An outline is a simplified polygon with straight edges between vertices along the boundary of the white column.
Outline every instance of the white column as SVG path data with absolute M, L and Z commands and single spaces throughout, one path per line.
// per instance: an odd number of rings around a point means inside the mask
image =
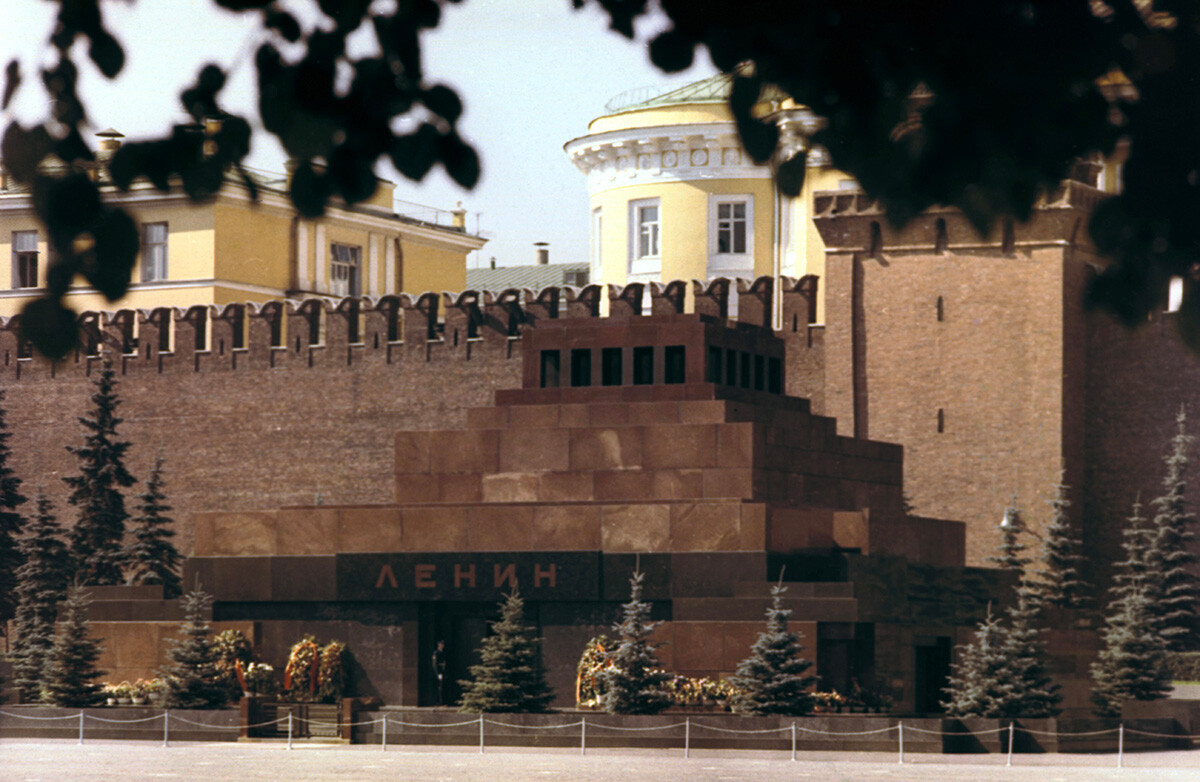
M 296 280 L 298 289 L 307 290 L 310 286 L 309 279 L 309 270 L 308 225 L 303 221 L 297 221 L 296 228 L 297 258 Z
M 373 233 L 368 234 L 368 251 L 366 283 L 363 287 L 363 294 L 376 296 L 379 289 L 378 273 L 379 257 L 379 243 L 382 237 L 379 234 Z
M 316 244 L 315 261 L 316 267 L 314 271 L 315 289 L 319 292 L 324 293 L 329 291 L 328 247 L 325 238 L 325 228 L 323 224 L 318 223 L 316 227 Z
M 381 290 L 381 294 L 385 295 L 399 292 L 395 290 L 396 284 L 396 268 L 395 245 L 395 237 L 387 236 L 384 239 L 384 251 L 385 255 L 384 272 L 384 278 Z

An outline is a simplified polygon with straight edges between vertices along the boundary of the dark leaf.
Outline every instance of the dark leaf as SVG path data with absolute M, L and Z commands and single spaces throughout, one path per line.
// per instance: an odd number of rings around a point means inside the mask
M 67 254 L 59 254 L 50 264 L 47 270 L 47 288 L 51 295 L 65 295 L 78 269 L 79 258 L 74 252 Z
M 139 249 L 139 237 L 137 224 L 124 210 L 111 210 L 93 232 L 94 243 L 93 250 L 93 263 L 85 263 L 81 270 L 90 283 L 110 301 L 114 301 L 126 294 Z
M 75 237 L 91 229 L 103 220 L 104 210 L 97 185 L 85 173 L 74 173 L 59 179 L 43 176 L 38 177 L 34 184 L 33 195 L 35 209 L 48 228 L 51 240 L 60 252 L 69 252 Z
M 75 325 L 75 312 L 63 306 L 60 298 L 39 298 L 26 305 L 21 313 L 20 328 L 21 336 L 30 342 L 37 350 L 48 358 L 57 359 L 63 358 L 76 346 L 77 336 Z
M 299 213 L 305 217 L 314 218 L 324 215 L 325 206 L 331 193 L 327 177 L 322 173 L 316 171 L 310 161 L 305 160 L 299 164 L 292 177 L 290 192 L 293 203 Z
M 433 28 L 437 26 L 440 20 L 440 7 L 435 0 L 401 0 L 396 16 L 401 16 L 414 25 L 423 28 Z
M 0 158 L 17 181 L 30 184 L 36 176 L 38 167 L 44 157 L 51 151 L 52 141 L 42 124 L 27 130 L 14 120 L 8 127 L 0 144 Z
M 125 54 L 119 42 L 111 35 L 102 29 L 91 36 L 91 44 L 89 48 L 89 56 L 103 75 L 110 79 L 115 78 L 122 69 L 125 61 Z
M 675 30 L 669 30 L 660 34 L 649 43 L 649 53 L 651 61 L 664 72 L 671 73 L 685 70 L 692 65 L 694 58 L 694 51 L 695 41 Z
M 332 157 L 329 167 L 329 174 L 336 186 L 339 194 L 346 203 L 351 204 L 365 200 L 373 195 L 378 186 L 378 182 L 372 171 L 373 158 L 356 157 L 344 148 L 339 148 Z
M 295 43 L 301 38 L 302 31 L 295 17 L 289 13 L 273 9 L 267 9 L 263 24 L 265 28 L 276 30 L 282 38 L 290 43 Z
M 780 191 L 790 197 L 797 197 L 801 192 L 805 179 L 807 164 L 807 153 L 801 151 L 779 164 L 776 174 L 777 183 Z
M 460 98 L 454 90 L 444 85 L 437 85 L 430 88 L 423 93 L 423 101 L 428 108 L 451 124 L 455 123 L 461 115 L 463 107 Z
M 249 123 L 241 117 L 230 115 L 222 119 L 221 126 L 215 137 L 221 157 L 224 161 L 232 163 L 240 160 L 249 154 L 251 146 L 251 129 Z
M 65 162 L 85 161 L 90 162 L 95 159 L 94 154 L 83 138 L 77 127 L 72 127 L 65 136 L 54 143 L 54 154 Z
M 318 0 L 318 4 L 324 14 L 335 22 L 339 30 L 350 31 L 356 29 L 361 23 L 372 0 Z
M 2 102 L 0 102 L 0 109 L 6 110 L 20 85 L 22 77 L 18 60 L 12 59 L 5 68 L 5 84 Z
M 181 93 L 180 97 L 183 108 L 194 118 L 198 121 L 208 117 L 215 117 L 220 115 L 220 111 L 216 104 L 217 93 L 223 88 L 226 80 L 225 72 L 219 67 L 213 64 L 207 64 L 201 70 L 197 77 L 196 84 L 186 89 Z
M 438 160 L 439 154 L 438 146 L 439 134 L 432 125 L 424 123 L 412 134 L 396 138 L 391 146 L 390 159 L 397 170 L 403 175 L 415 181 L 420 181 Z
M 465 189 L 472 189 L 478 181 L 481 172 L 480 163 L 477 153 L 456 134 L 451 133 L 441 137 L 439 141 L 439 149 L 442 162 L 447 172 L 455 182 Z

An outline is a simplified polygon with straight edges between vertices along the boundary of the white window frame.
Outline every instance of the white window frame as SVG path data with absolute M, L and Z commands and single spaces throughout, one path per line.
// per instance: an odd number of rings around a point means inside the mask
M 142 224 L 142 282 L 148 282 L 166 280 L 168 276 L 168 248 L 169 224 L 165 221 L 146 223 Z M 161 241 L 156 237 L 152 237 L 152 232 L 156 232 L 161 228 Z
M 12 232 L 12 260 L 11 277 L 12 289 L 26 289 L 38 287 L 40 256 L 38 240 L 38 230 L 26 230 Z M 22 273 L 24 264 L 32 254 L 32 280 L 28 279 L 29 275 Z
M 329 281 L 330 294 L 338 296 L 361 296 L 362 268 L 362 246 L 334 242 L 330 244 Z
M 708 211 L 708 238 L 709 252 L 707 273 L 709 278 L 734 275 L 745 276 L 753 276 L 754 266 L 754 198 L 752 194 L 711 194 L 709 198 Z M 736 247 L 729 247 L 726 252 L 721 252 L 721 235 L 724 227 L 732 233 L 734 229 L 732 216 L 725 218 L 721 218 L 721 206 L 734 207 L 738 205 L 745 207 L 743 221 L 745 233 L 744 244 L 739 253 Z
M 631 277 L 656 276 L 661 272 L 661 263 L 663 215 L 660 198 L 648 198 L 629 201 L 629 273 Z M 650 208 L 656 209 L 655 215 L 652 219 L 643 211 Z

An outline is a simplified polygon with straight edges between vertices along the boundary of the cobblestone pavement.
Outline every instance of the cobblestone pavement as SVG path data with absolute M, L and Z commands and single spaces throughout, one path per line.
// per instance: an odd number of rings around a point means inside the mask
M 686 760 L 680 750 L 591 750 L 585 757 L 565 750 L 499 748 L 482 753 L 462 748 L 408 747 L 380 751 L 379 747 L 299 745 L 289 752 L 281 743 L 179 743 L 168 748 L 143 742 L 91 741 L 82 746 L 70 741 L 4 740 L 0 742 L 0 780 L 42 780 L 57 782 L 81 780 L 326 780 L 405 780 L 469 782 L 498 782 L 510 780 L 570 780 L 574 782 L 665 782 L 669 780 L 749 782 L 805 780 L 912 782 L 990 782 L 994 780 L 1037 780 L 1041 782 L 1091 782 L 1141 780 L 1193 782 L 1200 779 L 1200 751 L 1129 754 L 1119 770 L 1114 755 L 1017 755 L 1008 769 L 1003 755 L 908 755 L 901 766 L 896 755 L 881 753 L 804 753 L 793 763 L 787 753 L 696 751 Z

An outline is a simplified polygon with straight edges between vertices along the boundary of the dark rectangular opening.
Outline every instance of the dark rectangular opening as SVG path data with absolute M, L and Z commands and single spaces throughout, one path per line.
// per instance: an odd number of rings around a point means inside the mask
M 654 383 L 653 358 L 653 346 L 645 346 L 633 348 L 633 385 L 647 385 Z
M 737 352 L 731 349 L 726 351 L 725 385 L 736 386 L 737 382 Z
M 571 385 L 575 387 L 591 386 L 591 349 L 571 349 Z
M 603 386 L 620 386 L 623 381 L 623 353 L 621 347 L 603 348 L 601 352 L 602 382 Z
M 720 383 L 722 380 L 722 362 L 723 352 L 720 347 L 708 346 L 708 361 L 706 369 L 706 381 L 712 383 Z
M 766 382 L 765 373 L 765 358 L 760 355 L 754 355 L 754 389 L 760 391 L 765 390 Z
M 686 347 L 682 345 L 665 346 L 664 353 L 664 383 L 669 384 L 681 384 L 685 382 L 686 374 Z
M 742 351 L 739 356 L 739 381 L 738 385 L 742 388 L 749 389 L 751 386 L 751 354 Z
M 559 351 L 553 350 L 543 350 L 541 353 L 540 366 L 540 387 L 558 387 L 560 384 L 560 355 Z
M 768 392 L 776 394 L 783 394 L 782 370 L 781 359 L 774 357 L 768 358 Z

